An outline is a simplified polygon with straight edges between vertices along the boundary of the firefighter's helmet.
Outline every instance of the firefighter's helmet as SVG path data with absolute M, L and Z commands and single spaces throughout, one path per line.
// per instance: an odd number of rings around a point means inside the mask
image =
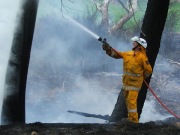
M 147 43 L 145 39 L 137 37 L 137 36 L 134 37 L 130 40 L 135 41 L 137 42 L 145 48 L 147 47 Z

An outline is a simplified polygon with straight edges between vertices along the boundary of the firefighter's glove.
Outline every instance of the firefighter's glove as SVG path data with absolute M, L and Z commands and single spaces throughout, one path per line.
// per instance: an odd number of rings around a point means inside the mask
M 110 52 L 112 48 L 108 43 L 104 43 L 102 46 L 103 50 L 107 51 L 105 52 Z

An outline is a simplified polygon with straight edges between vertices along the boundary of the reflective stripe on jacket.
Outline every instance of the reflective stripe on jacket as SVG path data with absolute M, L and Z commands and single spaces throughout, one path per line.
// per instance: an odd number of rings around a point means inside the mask
M 144 53 L 140 51 L 136 53 L 134 51 L 130 51 L 128 52 L 118 52 L 119 54 L 123 59 L 124 60 L 123 65 L 124 74 L 123 75 L 123 89 L 126 90 L 135 90 L 139 91 L 140 90 L 144 79 L 148 77 L 152 74 L 152 68 L 149 62 L 147 57 Z

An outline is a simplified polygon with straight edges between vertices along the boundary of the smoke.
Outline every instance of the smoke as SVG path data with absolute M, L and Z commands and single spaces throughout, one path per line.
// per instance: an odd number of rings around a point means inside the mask
M 105 87 L 101 85 L 99 81 L 93 78 L 88 78 L 88 79 L 81 76 L 76 76 L 76 79 L 74 76 L 75 82 L 75 86 L 69 90 L 64 91 L 61 89 L 54 90 L 55 94 L 52 94 L 52 89 L 49 94 L 48 96 L 44 91 L 44 98 L 42 93 L 41 96 L 31 96 L 39 98 L 41 99 L 36 99 L 36 98 L 30 101 L 29 100 L 27 104 L 29 108 L 27 108 L 27 122 L 31 122 L 35 120 L 45 122 L 51 122 L 56 123 L 60 122 L 65 123 L 85 123 L 100 122 L 104 122 L 104 120 L 101 120 L 92 118 L 88 118 L 69 113 L 66 111 L 71 110 L 72 110 L 95 114 L 99 114 L 103 115 L 110 114 L 116 101 L 117 96 L 111 92 L 113 91 L 105 91 Z M 32 108 L 34 109 L 33 111 L 32 113 Z M 34 118 L 32 120 L 32 117 L 36 117 Z M 33 101 L 34 103 L 31 102 Z
M 144 123 L 145 122 L 160 120 L 163 120 L 171 116 L 169 115 L 163 115 L 157 110 L 155 102 L 158 102 L 154 99 L 150 99 L 152 100 L 147 100 L 145 101 L 142 113 L 140 120 L 140 122 Z M 165 109 L 164 112 L 166 112 Z M 160 107 L 162 107 L 161 105 Z
M 105 121 L 100 119 L 88 118 L 69 113 L 66 111 L 70 110 L 94 114 L 111 115 L 121 86 L 122 60 L 116 60 L 109 57 L 103 51 L 99 42 L 89 34 L 71 21 L 66 18 L 63 18 L 60 13 L 50 8 L 48 14 L 42 14 L 44 5 L 42 0 L 39 6 L 34 37 L 32 48 L 28 75 L 26 95 L 26 123 L 38 121 L 43 122 L 57 123 L 59 122 L 66 123 L 104 123 Z M 155 107 L 153 101 L 146 101 L 141 120 L 143 122 L 160 119 L 161 114 L 156 113 L 155 115 L 153 111 Z M 114 40 L 108 38 L 108 42 L 114 47 L 119 50 L 126 51 L 131 49 L 131 44 Z M 86 26 L 90 27 L 92 25 L 85 23 Z M 153 115 L 155 117 L 148 117 Z
M 74 22 L 61 16 L 60 11 L 59 13 L 51 11 L 45 16 L 41 14 L 43 9 L 42 5 L 43 1 L 41 1 L 39 6 L 33 42 L 29 67 L 27 84 L 26 95 L 26 122 L 32 122 L 36 121 L 47 122 L 79 122 L 83 123 L 96 122 L 101 122 L 104 120 L 101 120 L 79 116 L 66 112 L 69 110 L 73 110 L 95 114 L 110 115 L 116 102 L 118 96 L 116 90 L 121 80 L 116 75 L 112 74 L 112 77 L 104 78 L 103 74 L 97 74 L 100 70 L 111 71 L 114 64 L 114 69 L 119 69 L 119 64 L 123 64 L 106 56 L 105 52 L 102 51 L 101 43 L 95 38 L 75 24 Z M 117 80 L 114 83 L 113 80 Z
M 41 15 L 43 7 L 42 1 L 41 0 L 39 7 L 35 31 L 31 54 L 29 70 L 28 75 L 26 95 L 26 121 L 27 123 L 36 121 L 58 123 L 58 122 L 69 123 L 96 123 L 94 122 L 102 123 L 106 121 L 93 118 L 88 118 L 66 112 L 69 110 L 78 111 L 92 114 L 111 115 L 121 86 L 122 60 L 116 60 L 111 58 L 106 55 L 97 39 L 92 36 L 87 32 L 70 20 L 62 17 L 60 13 L 51 11 L 46 15 Z M 126 51 L 131 49 L 131 45 L 126 43 L 113 40 L 108 38 L 109 43 L 119 50 Z M 92 25 L 86 23 L 86 27 Z
M 1 75 L 0 84 L 0 114 L 1 112 L 4 88 L 4 83 L 6 71 L 9 55 L 10 50 L 12 42 L 14 31 L 14 29 L 16 25 L 17 14 L 19 6 L 19 0 L 1 0 L 0 5 L 0 49 L 1 47 L 0 52 L 0 77 Z
M 40 1 L 34 35 L 27 81 L 26 96 L 26 123 L 39 121 L 48 123 L 56 123 L 60 122 L 65 123 L 92 123 L 96 122 L 101 123 L 105 122 L 104 120 L 88 118 L 66 112 L 69 110 L 105 115 L 107 114 L 111 115 L 112 111 L 117 99 L 121 84 L 122 64 L 122 60 L 116 60 L 109 57 L 102 51 L 101 44 L 97 40 L 70 21 L 62 17 L 60 12 L 58 12 L 52 7 L 45 10 L 43 6 L 49 7 L 53 5 L 47 5 L 46 1 Z M 14 32 L 14 28 L 16 24 L 16 16 L 19 5 L 19 0 L 13 1 L 7 0 L 3 0 L 0 4 L 0 25 L 1 29 L 0 36 L 1 44 L 0 69 L 1 78 L 0 86 L 1 98 L 3 91 L 5 74 L 11 45 Z M 126 43 L 108 39 L 108 40 L 111 45 L 119 50 L 125 51 L 131 49 L 131 45 Z M 149 110 L 149 109 L 144 108 L 141 122 L 152 120 L 153 119 L 146 119 L 145 114 L 151 115 L 154 114 L 153 109 L 153 102 L 146 102 L 144 106 L 152 106 L 149 112 L 145 112 Z M 92 24 L 86 24 L 86 26 L 90 26 Z M 158 114 L 157 120 L 160 115 Z M 1 100 L 0 104 L 2 104 Z

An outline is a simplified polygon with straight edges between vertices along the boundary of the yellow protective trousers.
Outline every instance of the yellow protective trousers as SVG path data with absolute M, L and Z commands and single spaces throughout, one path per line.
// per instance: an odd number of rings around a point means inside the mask
M 134 123 L 138 123 L 139 119 L 138 119 L 137 104 L 137 99 L 139 91 L 129 90 L 124 90 L 123 94 L 124 92 L 124 95 L 126 104 L 128 113 L 128 120 Z

